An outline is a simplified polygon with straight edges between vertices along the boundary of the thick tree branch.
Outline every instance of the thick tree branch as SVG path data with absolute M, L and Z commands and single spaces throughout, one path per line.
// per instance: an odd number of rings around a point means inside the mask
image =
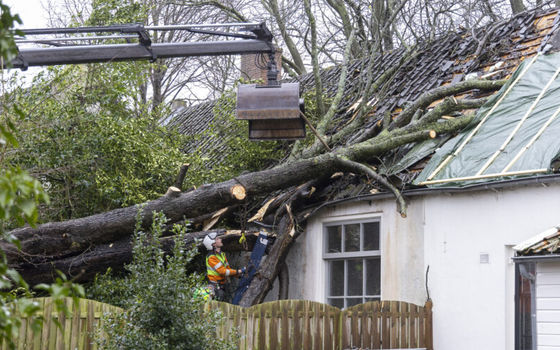
M 404 109 L 394 121 L 389 130 L 392 130 L 407 125 L 410 121 L 417 109 L 424 109 L 429 106 L 432 102 L 445 97 L 461 93 L 475 89 L 478 89 L 484 91 L 495 91 L 505 84 L 506 80 L 495 80 L 497 81 L 479 80 L 474 79 L 461 82 L 451 85 L 442 86 L 431 90 L 423 94 L 415 101 Z
M 349 171 L 365 174 L 373 179 L 392 192 L 395 196 L 397 200 L 397 209 L 402 217 L 404 218 L 407 216 L 406 211 L 407 207 L 406 203 L 399 190 L 387 180 L 383 177 L 375 172 L 372 168 L 363 164 L 357 162 L 351 161 L 342 157 L 338 157 L 337 162 L 344 168 Z
M 301 232 L 295 228 L 296 224 L 293 219 L 288 215 L 284 215 L 280 222 L 277 232 L 278 237 L 267 257 L 261 264 L 252 282 L 240 301 L 240 306 L 248 307 L 262 302 L 272 287 L 273 283 L 277 276 L 286 257 L 290 247 L 294 241 Z
M 324 113 L 323 92 L 323 88 L 322 81 L 320 74 L 320 68 L 318 60 L 317 33 L 315 18 L 312 11 L 311 7 L 310 0 L 303 0 L 305 9 L 309 22 L 310 29 L 311 33 L 311 51 L 313 74 L 315 82 L 315 94 L 317 113 L 322 117 Z
M 183 183 L 190 164 L 186 163 L 181 166 L 175 182 L 174 185 L 174 187 L 178 188 L 179 190 L 183 190 Z
M 340 75 L 337 86 L 337 92 L 328 111 L 321 119 L 317 126 L 317 130 L 321 136 L 324 136 L 328 126 L 331 122 L 337 111 L 344 94 L 348 69 L 348 62 L 350 55 L 350 50 L 354 41 L 355 32 L 352 29 L 347 43 L 345 49 Z

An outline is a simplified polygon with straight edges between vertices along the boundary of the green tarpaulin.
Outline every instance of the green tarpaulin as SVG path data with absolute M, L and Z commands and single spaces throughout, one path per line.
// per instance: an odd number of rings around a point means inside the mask
M 539 57 L 535 60 L 527 60 L 522 63 L 505 86 L 482 107 L 478 110 L 475 121 L 465 130 L 439 148 L 416 180 L 414 184 L 425 184 L 429 186 L 464 186 L 479 182 L 486 182 L 534 175 L 548 171 L 552 160 L 559 157 L 560 148 L 560 94 L 560 53 Z M 438 168 L 437 174 L 433 175 Z

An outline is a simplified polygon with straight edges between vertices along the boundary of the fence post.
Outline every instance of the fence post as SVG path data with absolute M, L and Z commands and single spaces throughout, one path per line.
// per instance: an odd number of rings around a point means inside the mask
M 429 350 L 433 350 L 433 330 L 432 313 L 432 309 L 433 305 L 431 300 L 428 300 L 425 305 L 426 321 L 426 348 Z

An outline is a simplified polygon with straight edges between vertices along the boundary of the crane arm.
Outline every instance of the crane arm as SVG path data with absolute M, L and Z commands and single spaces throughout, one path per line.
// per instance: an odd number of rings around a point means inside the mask
M 158 58 L 165 58 L 199 56 L 209 56 L 260 53 L 272 54 L 275 50 L 272 41 L 272 36 L 264 23 L 232 23 L 219 25 L 188 25 L 145 27 L 139 24 L 125 25 L 116 25 L 104 27 L 52 28 L 22 30 L 27 35 L 71 35 L 76 34 L 119 33 L 124 35 L 102 36 L 91 36 L 37 39 L 20 39 L 19 43 L 30 43 L 46 44 L 53 47 L 41 47 L 19 48 L 18 56 L 3 68 L 9 67 L 18 68 L 24 70 L 31 66 L 38 66 L 138 60 L 154 60 Z M 222 36 L 235 37 L 236 40 L 189 42 L 152 43 L 148 33 L 151 30 L 155 31 L 170 30 L 183 30 L 191 32 Z M 85 41 L 113 39 L 125 39 L 129 41 L 137 35 L 138 43 L 79 45 L 64 43 L 70 41 Z M 245 34 L 232 33 L 213 30 L 218 27 L 231 27 L 238 26 L 243 30 L 251 34 Z

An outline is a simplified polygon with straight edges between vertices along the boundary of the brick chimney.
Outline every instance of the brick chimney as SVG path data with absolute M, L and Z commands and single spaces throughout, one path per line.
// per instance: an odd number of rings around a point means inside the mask
M 240 77 L 244 79 L 255 80 L 262 80 L 266 85 L 267 81 L 267 69 L 266 69 L 269 59 L 268 54 L 247 54 L 245 55 L 241 55 L 241 72 Z M 282 55 L 281 49 L 276 49 L 275 57 L 278 73 L 278 79 L 282 78 L 281 77 Z

